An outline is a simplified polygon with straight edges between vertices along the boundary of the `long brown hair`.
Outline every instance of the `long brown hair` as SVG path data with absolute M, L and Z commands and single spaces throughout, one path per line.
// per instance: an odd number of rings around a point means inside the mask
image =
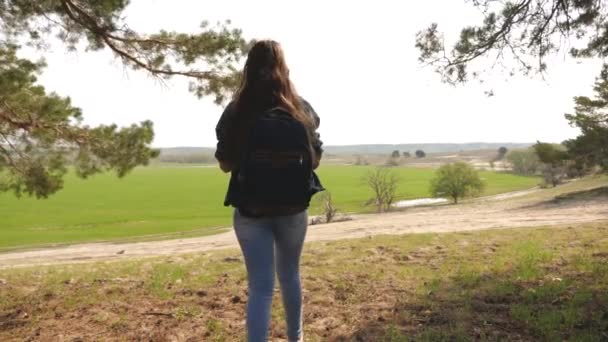
M 275 107 L 280 107 L 288 111 L 294 118 L 302 123 L 308 128 L 309 134 L 312 134 L 314 125 L 313 120 L 307 113 L 303 107 L 302 101 L 289 77 L 289 70 L 286 63 L 283 50 L 278 42 L 270 40 L 262 40 L 256 42 L 249 51 L 242 75 L 241 84 L 233 99 L 233 103 L 236 114 L 235 122 L 231 134 L 233 141 L 233 153 L 237 155 L 247 134 L 247 127 L 253 116 L 267 109 Z
M 299 96 L 296 91 L 294 86 L 289 77 L 289 70 L 286 63 L 283 50 L 278 42 L 271 40 L 262 40 L 256 42 L 249 52 L 244 68 L 240 86 L 235 95 L 235 102 L 238 113 L 243 113 L 266 109 L 273 107 L 281 107 L 285 109 L 298 120 L 308 126 L 312 123 L 310 117 L 305 113 Z

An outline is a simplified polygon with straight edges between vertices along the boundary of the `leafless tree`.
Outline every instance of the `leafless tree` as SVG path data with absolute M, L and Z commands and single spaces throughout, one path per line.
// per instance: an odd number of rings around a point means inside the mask
M 371 199 L 371 203 L 375 204 L 379 213 L 389 211 L 396 198 L 397 189 L 400 179 L 394 171 L 385 167 L 377 167 L 366 174 L 363 179 L 366 184 L 370 187 L 375 197 Z
M 338 212 L 338 207 L 337 209 L 333 200 L 331 192 L 326 191 L 318 197 L 321 204 L 321 210 L 324 217 L 326 223 L 331 223 L 335 219 Z

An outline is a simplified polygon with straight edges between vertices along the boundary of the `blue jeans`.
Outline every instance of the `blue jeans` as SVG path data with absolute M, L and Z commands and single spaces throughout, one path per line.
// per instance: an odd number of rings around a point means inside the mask
M 308 216 L 306 211 L 294 215 L 266 218 L 252 218 L 243 216 L 235 209 L 234 218 L 234 226 L 236 235 L 244 257 L 248 275 L 249 293 L 249 298 L 247 306 L 247 333 L 249 342 L 263 342 L 267 341 L 272 299 L 274 287 L 275 265 L 281 289 L 287 324 L 287 336 L 290 341 L 299 341 L 302 335 L 302 295 L 299 268 L 299 263 L 308 223 Z

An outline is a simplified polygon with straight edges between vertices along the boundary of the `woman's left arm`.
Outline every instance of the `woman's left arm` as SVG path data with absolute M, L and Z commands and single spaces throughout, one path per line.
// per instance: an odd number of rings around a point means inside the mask
M 216 148 L 215 157 L 218 161 L 221 170 L 226 173 L 232 171 L 232 164 L 229 160 L 229 156 L 227 152 L 228 137 L 227 134 L 227 126 L 230 124 L 229 121 L 232 120 L 233 112 L 233 103 L 230 103 L 225 109 L 222 114 L 216 126 L 216 132 L 217 144 Z

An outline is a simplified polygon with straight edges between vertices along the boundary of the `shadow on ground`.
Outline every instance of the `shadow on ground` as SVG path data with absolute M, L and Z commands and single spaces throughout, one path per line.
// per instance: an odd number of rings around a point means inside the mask
M 517 278 L 514 273 L 491 273 L 462 275 L 448 280 L 439 280 L 428 285 L 426 294 L 410 297 L 403 293 L 399 302 L 382 310 L 371 310 L 365 313 L 369 320 L 352 334 L 331 338 L 335 341 L 531 341 L 608 341 L 608 301 L 607 284 L 598 282 L 597 274 L 564 274 L 548 270 L 543 277 L 525 280 Z M 603 255 L 597 262 L 607 263 L 608 259 Z M 561 275 L 553 277 L 551 273 Z

